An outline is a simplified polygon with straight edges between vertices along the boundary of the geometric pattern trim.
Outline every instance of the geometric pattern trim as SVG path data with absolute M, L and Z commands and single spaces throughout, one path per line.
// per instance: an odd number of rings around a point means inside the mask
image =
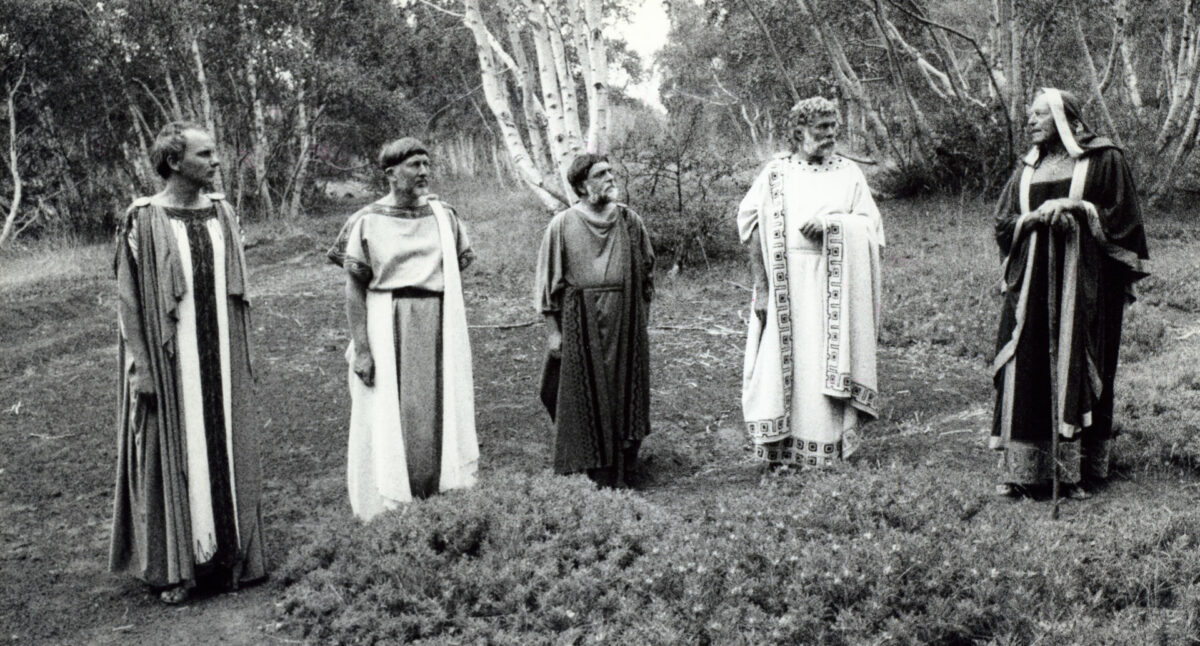
M 758 442 L 767 438 L 773 438 L 787 434 L 790 427 L 790 416 L 786 414 L 778 418 L 774 419 L 749 421 L 745 422 L 746 430 L 752 441 Z
M 850 373 L 839 372 L 839 361 L 842 348 L 841 340 L 844 330 L 843 322 L 840 318 L 844 283 L 844 247 L 845 243 L 843 227 L 837 222 L 829 222 L 825 231 L 824 242 L 827 261 L 826 292 L 826 363 L 825 388 L 850 399 L 855 407 L 877 416 L 878 391 L 853 381 Z
M 829 443 L 804 440 L 792 437 L 788 437 L 778 441 L 754 445 L 755 457 L 760 460 L 780 464 L 792 464 L 808 466 L 826 466 L 833 465 L 842 455 L 842 442 Z
M 779 162 L 773 162 L 770 166 L 768 181 L 771 200 L 770 231 L 768 246 L 774 301 L 776 311 L 781 357 L 784 415 L 774 422 L 779 426 L 773 430 L 775 435 L 789 432 L 793 373 L 793 355 L 791 310 L 789 298 L 790 290 L 787 257 L 785 220 L 786 220 L 783 180 Z

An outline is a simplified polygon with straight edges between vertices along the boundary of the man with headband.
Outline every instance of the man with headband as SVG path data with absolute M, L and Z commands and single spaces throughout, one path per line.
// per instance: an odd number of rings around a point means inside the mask
M 617 201 L 618 193 L 610 163 L 603 155 L 583 154 L 572 162 L 566 177 L 580 202 L 554 216 L 546 231 L 538 254 L 536 303 L 546 322 L 547 352 L 540 395 L 555 425 L 554 470 L 562 474 L 584 472 L 603 486 L 627 486 L 633 483 L 639 444 L 649 432 L 649 352 L 647 318 L 653 287 L 654 252 L 640 216 Z
M 348 458 L 348 490 L 354 514 L 365 520 L 398 504 L 446 490 L 473 486 L 477 472 L 478 448 L 475 429 L 471 359 L 460 274 L 474 258 L 466 233 L 455 211 L 429 192 L 430 157 L 419 140 L 406 137 L 384 145 L 379 155 L 379 165 L 387 179 L 391 192 L 350 216 L 328 257 L 346 270 L 346 306 L 352 341 L 345 355 L 350 365 L 349 385 L 352 398 Z
M 818 96 L 798 102 L 789 113 L 795 150 L 779 155 L 764 167 L 738 208 L 739 239 L 748 244 L 755 289 L 744 363 L 742 402 L 744 420 L 758 457 L 770 467 L 831 465 L 856 449 L 861 421 L 878 417 L 879 397 L 876 375 L 876 339 L 880 308 L 880 257 L 885 241 L 881 219 L 864 176 L 855 163 L 833 152 L 840 120 L 835 103 Z
M 998 494 L 1009 496 L 1053 482 L 1064 482 L 1067 497 L 1087 498 L 1087 487 L 1107 478 L 1113 427 L 1113 387 L 1125 303 L 1132 300 L 1134 282 L 1148 275 L 1147 248 L 1133 178 L 1120 150 L 1109 140 L 1088 132 L 1081 118 L 1080 101 L 1069 92 L 1044 87 L 1031 104 L 1027 124 L 1033 146 L 1009 180 L 996 210 L 995 235 L 1003 259 L 1004 297 L 992 374 L 997 393 L 990 447 L 1001 451 Z

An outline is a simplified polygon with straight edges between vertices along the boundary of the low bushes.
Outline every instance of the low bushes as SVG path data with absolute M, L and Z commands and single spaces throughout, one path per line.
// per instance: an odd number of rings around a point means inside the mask
M 973 476 L 939 469 L 862 469 L 850 479 L 840 470 L 770 478 L 763 486 L 668 509 L 626 492 L 598 491 L 581 478 L 490 473 L 477 489 L 410 505 L 367 524 L 327 525 L 288 561 L 281 574 L 287 588 L 280 609 L 285 625 L 320 643 L 587 643 L 1028 644 L 1048 635 L 1053 643 L 1182 643 L 1199 629 L 1200 603 L 1200 513 L 1162 510 L 1124 520 L 1081 515 L 1077 520 L 1046 521 L 1044 505 L 991 503 Z

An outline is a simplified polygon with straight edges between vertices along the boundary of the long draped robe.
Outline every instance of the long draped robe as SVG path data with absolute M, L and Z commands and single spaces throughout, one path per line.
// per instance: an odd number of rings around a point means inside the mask
M 1000 481 L 1017 484 L 1037 484 L 1050 480 L 1052 407 L 1057 402 L 1060 422 L 1059 479 L 1066 483 L 1107 477 L 1113 425 L 1113 389 L 1125 303 L 1132 299 L 1132 284 L 1148 274 L 1147 247 L 1133 179 L 1121 152 L 1107 139 L 1086 135 L 1077 138 L 1084 152 L 1075 160 L 1069 177 L 1049 177 L 1042 173 L 1040 153 L 1035 147 L 1013 174 L 997 206 L 994 234 L 1004 260 L 1004 295 L 993 367 L 996 401 L 990 447 L 1001 451 Z M 1085 206 L 1070 213 L 1077 225 L 1068 234 L 1031 222 L 1027 216 L 1047 200 L 1066 197 L 1081 199 Z M 1053 362 L 1049 354 L 1050 280 L 1054 282 L 1058 356 Z M 1051 393 L 1050 372 L 1057 376 L 1057 393 Z M 1052 245 L 1055 264 L 1049 267 Z
M 548 226 L 539 249 L 535 299 L 542 314 L 558 317 L 562 333 L 561 358 L 547 356 L 542 375 L 541 397 L 555 425 L 554 470 L 561 474 L 609 469 L 602 480 L 625 483 L 640 443 L 649 433 L 649 351 L 647 319 L 653 288 L 654 252 L 641 217 L 627 207 L 619 204 L 606 220 L 575 207 L 557 213 Z
M 118 320 L 119 389 L 118 456 L 110 570 L 130 574 L 154 586 L 194 585 L 199 576 L 213 576 L 229 588 L 265 577 L 260 499 L 262 488 L 257 429 L 250 402 L 252 382 L 249 340 L 249 304 L 246 292 L 246 268 L 239 230 L 233 211 L 220 195 L 212 195 L 211 209 L 164 209 L 141 197 L 129 210 L 118 234 L 115 264 L 119 297 Z
M 352 398 L 347 468 L 348 492 L 354 514 L 365 520 L 412 499 L 474 485 L 478 459 L 478 446 L 475 429 L 471 358 L 459 268 L 473 256 L 467 236 L 452 208 L 433 198 L 414 210 L 372 203 L 349 218 L 328 256 L 367 288 L 366 300 L 368 341 L 375 364 L 375 384 L 367 387 L 353 370 L 355 351 L 352 341 L 346 352 L 349 388 Z
M 823 466 L 850 455 L 856 449 L 861 416 L 878 417 L 879 399 L 875 361 L 881 290 L 880 252 L 886 243 L 880 215 L 860 169 L 851 161 L 836 155 L 819 164 L 784 154 L 768 163 L 740 204 L 738 215 L 739 236 L 746 243 L 758 229 L 768 280 L 767 294 L 754 293 L 754 300 L 767 299 L 767 316 L 763 322 L 751 316 L 743 372 L 743 416 L 758 458 L 771 463 Z M 799 230 L 811 218 L 820 223 L 823 233 L 819 241 L 808 240 Z

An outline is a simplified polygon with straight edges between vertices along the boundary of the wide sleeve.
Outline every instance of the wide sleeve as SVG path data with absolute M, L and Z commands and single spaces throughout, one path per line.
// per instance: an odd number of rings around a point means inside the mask
M 566 287 L 564 260 L 564 242 L 562 232 L 562 218 L 561 214 L 553 218 L 545 231 L 537 257 L 535 292 L 535 303 L 540 312 L 544 314 L 557 313 L 561 311 L 562 294 Z
M 630 214 L 635 222 L 639 240 L 643 274 L 643 298 L 648 302 L 652 300 L 654 293 L 654 270 L 656 263 L 655 254 L 650 236 L 640 215 L 630 209 Z
M 132 208 L 127 215 L 126 222 L 117 233 L 115 258 L 116 280 L 118 295 L 118 329 L 125 351 L 125 371 L 132 391 L 152 395 L 155 391 L 154 381 L 149 366 L 149 350 L 144 329 L 143 304 L 138 279 L 138 263 L 139 241 L 138 210 Z
M 1000 195 L 994 211 L 994 234 L 1000 253 L 1001 257 L 1007 257 L 1013 244 L 1016 224 L 1020 216 L 1018 194 L 1022 168 L 1018 168 L 1010 177 Z
M 342 265 L 348 274 L 360 282 L 366 284 L 370 283 L 374 273 L 372 267 L 368 237 L 369 233 L 368 225 L 371 219 L 364 217 L 358 217 L 346 237 L 344 253 L 342 257 Z
M 1106 148 L 1098 155 L 1089 172 L 1088 187 L 1085 197 L 1096 209 L 1107 242 L 1106 249 L 1108 255 L 1126 269 L 1131 282 L 1144 277 L 1149 273 L 1146 264 L 1149 258 L 1142 218 L 1133 177 L 1121 151 L 1116 148 Z
M 749 242 L 751 235 L 759 225 L 761 214 L 769 208 L 770 197 L 769 176 L 772 167 L 768 165 L 756 178 L 747 193 L 739 204 L 737 218 L 739 240 L 743 243 Z
M 882 248 L 886 246 L 886 240 L 880 212 L 874 200 L 864 174 L 855 164 L 855 184 L 852 195 L 851 210 L 852 214 L 865 217 L 870 220 L 872 234 L 878 246 Z
M 472 247 L 471 242 L 462 219 L 454 209 L 448 206 L 447 209 L 451 215 L 451 222 L 455 237 L 455 245 L 457 257 L 460 269 L 464 269 L 468 266 L 476 259 L 476 255 Z
M 327 252 L 326 256 L 329 262 L 343 267 L 347 245 L 352 231 L 357 223 L 364 216 L 364 211 L 359 211 L 350 216 L 339 232 L 334 242 Z

